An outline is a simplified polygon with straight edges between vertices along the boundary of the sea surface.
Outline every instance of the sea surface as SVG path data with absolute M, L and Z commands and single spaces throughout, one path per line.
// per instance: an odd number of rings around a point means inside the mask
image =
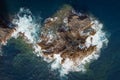
M 76 72 L 72 72 L 65 76 L 67 77 L 60 77 L 58 72 L 56 71 L 50 71 L 49 67 L 48 66 L 50 65 L 41 58 L 36 57 L 32 52 L 32 50 L 29 46 L 31 45 L 26 44 L 21 38 L 17 39 L 13 39 L 9 40 L 7 45 L 6 46 L 2 46 L 2 49 L 3 57 L 0 57 L 0 80 L 120 80 L 120 1 L 118 0 L 0 0 L 0 16 L 4 16 L 6 17 L 11 15 L 9 14 L 14 14 L 18 12 L 21 7 L 23 7 L 31 10 L 32 14 L 36 16 L 40 16 L 42 19 L 42 21 L 53 14 L 64 4 L 69 4 L 72 6 L 79 12 L 92 13 L 104 26 L 103 30 L 107 31 L 109 41 L 108 46 L 103 48 L 102 50 L 99 58 L 91 63 L 88 67 L 88 71 L 86 73 Z

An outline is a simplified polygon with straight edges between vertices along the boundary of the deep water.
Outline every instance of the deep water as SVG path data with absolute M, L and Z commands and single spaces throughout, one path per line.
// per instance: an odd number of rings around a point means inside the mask
M 73 6 L 77 11 L 88 13 L 91 13 L 97 18 L 104 24 L 104 30 L 107 31 L 109 42 L 108 46 L 103 49 L 102 48 L 101 54 L 98 60 L 93 61 L 88 68 L 88 72 L 84 73 L 76 72 L 71 72 L 71 73 L 66 76 L 68 76 L 67 80 L 120 80 L 120 1 L 118 0 L 92 0 L 2 0 L 0 4 L 2 4 L 0 8 L 0 15 L 8 16 L 9 14 L 13 14 L 19 11 L 20 8 L 23 7 L 30 9 L 35 16 L 40 16 L 44 19 L 52 15 L 58 9 L 64 4 L 69 4 Z M 20 39 L 14 40 L 16 39 L 11 39 L 8 43 L 8 45 L 2 47 L 3 55 L 3 57 L 0 57 L 0 80 L 58 80 L 61 78 L 57 75 L 60 75 L 56 72 L 53 72 L 49 70 L 49 64 L 45 62 L 40 58 L 37 58 L 32 52 L 32 50 L 29 45 L 25 43 Z

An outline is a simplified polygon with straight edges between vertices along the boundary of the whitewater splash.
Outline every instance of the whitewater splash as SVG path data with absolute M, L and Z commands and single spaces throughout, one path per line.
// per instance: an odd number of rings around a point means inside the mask
M 78 59 L 76 62 L 77 62 L 77 66 L 75 66 L 75 63 L 71 60 L 69 58 L 65 60 L 66 61 L 62 64 L 61 65 L 62 56 L 61 58 L 60 54 L 54 54 L 53 58 L 49 58 L 49 59 L 47 58 L 42 54 L 41 47 L 36 44 L 36 43 L 40 41 L 40 37 L 39 39 L 40 34 L 41 24 L 37 23 L 36 22 L 30 10 L 26 10 L 22 8 L 21 8 L 17 15 L 16 14 L 17 18 L 13 19 L 13 24 L 14 24 L 18 25 L 14 28 L 16 29 L 12 35 L 12 37 L 16 38 L 22 35 L 23 35 L 25 40 L 26 40 L 27 43 L 33 44 L 33 48 L 35 49 L 34 54 L 35 52 L 37 56 L 39 56 L 43 57 L 45 61 L 49 62 L 53 62 L 51 64 L 51 70 L 55 70 L 58 69 L 60 73 L 61 76 L 65 76 L 64 75 L 69 73 L 70 72 L 78 71 L 85 72 L 86 70 L 85 65 L 86 63 L 90 63 L 92 59 L 93 60 L 98 59 L 101 48 L 105 45 L 107 45 L 108 41 L 107 36 L 106 38 L 106 34 L 103 30 L 102 32 L 103 26 L 103 24 L 99 22 L 99 21 L 94 18 L 91 17 L 92 23 L 94 23 L 94 25 L 92 25 L 92 28 L 96 30 L 96 34 L 92 36 L 90 36 L 87 38 L 85 43 L 88 48 L 91 45 L 96 45 L 96 47 L 97 49 L 89 55 L 83 59 L 82 60 Z M 93 38 L 92 42 L 91 43 L 91 38 Z
M 21 8 L 19 12 L 18 12 L 16 16 L 15 14 L 16 18 L 14 19 L 13 19 L 12 23 L 18 26 L 15 27 L 15 30 L 13 34 L 12 33 L 12 37 L 16 38 L 22 35 L 25 37 L 28 43 L 34 43 L 38 42 L 39 38 L 40 28 L 41 27 L 40 23 L 37 23 L 36 20 L 29 9 L 27 9 Z

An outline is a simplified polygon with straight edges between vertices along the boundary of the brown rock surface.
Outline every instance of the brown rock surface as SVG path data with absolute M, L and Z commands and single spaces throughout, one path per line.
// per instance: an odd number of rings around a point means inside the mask
M 65 6 L 65 7 L 59 10 L 52 18 L 48 18 L 45 22 L 45 24 L 42 31 L 43 31 L 40 37 L 41 40 L 42 41 L 37 44 L 40 46 L 43 51 L 44 55 L 53 56 L 53 54 L 60 54 L 63 59 L 62 61 L 63 63 L 65 59 L 68 58 L 72 60 L 76 60 L 74 59 L 79 58 L 81 59 L 91 54 L 96 48 L 96 46 L 92 46 L 92 44 L 88 49 L 85 45 L 86 38 L 90 35 L 94 35 L 96 33 L 94 29 L 91 28 L 92 24 L 90 19 L 88 15 L 83 15 L 85 14 L 80 15 L 72 11 L 74 10 L 71 7 L 69 8 Z M 81 34 L 84 33 L 85 35 Z M 87 34 L 88 33 L 90 34 Z M 91 40 L 92 42 L 92 39 Z
M 11 36 L 14 31 L 14 29 L 13 28 L 9 28 L 3 21 L 4 20 L 0 20 L 0 43 L 5 43 Z

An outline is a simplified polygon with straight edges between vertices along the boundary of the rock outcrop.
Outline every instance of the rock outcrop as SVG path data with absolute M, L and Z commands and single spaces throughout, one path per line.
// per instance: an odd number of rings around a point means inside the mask
M 51 17 L 46 19 L 45 22 L 40 38 L 41 40 L 38 44 L 41 48 L 44 55 L 52 58 L 54 55 L 55 54 L 60 54 L 60 55 L 62 58 L 62 63 L 64 63 L 64 61 L 67 57 L 68 58 L 72 60 L 76 60 L 76 58 L 78 58 L 82 59 L 87 56 L 91 54 L 96 48 L 96 46 L 93 46 L 87 47 L 85 44 L 87 37 L 91 35 L 93 35 L 97 32 L 92 28 L 93 23 L 91 21 L 90 17 L 86 14 L 79 13 L 79 14 L 75 12 L 71 6 L 69 6 L 65 5 L 64 7 L 59 10 L 58 12 Z M 92 39 L 91 37 L 91 41 L 92 43 Z
M 9 23 L 7 23 L 2 19 L 0 17 L 0 43 L 5 44 L 3 43 L 7 43 L 6 42 L 11 36 L 14 31 L 14 29 L 9 27 L 8 24 Z

